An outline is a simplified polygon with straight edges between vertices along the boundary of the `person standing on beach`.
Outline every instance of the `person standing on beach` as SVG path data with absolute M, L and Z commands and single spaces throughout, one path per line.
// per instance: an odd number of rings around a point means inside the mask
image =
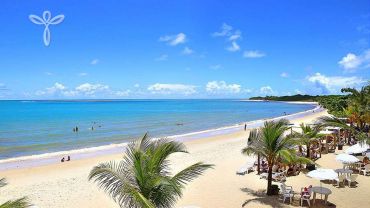
M 245 132 L 247 128 L 247 124 L 245 123 L 244 128 L 244 130 Z

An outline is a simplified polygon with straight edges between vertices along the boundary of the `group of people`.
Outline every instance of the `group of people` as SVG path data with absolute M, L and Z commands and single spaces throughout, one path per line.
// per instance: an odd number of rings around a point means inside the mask
M 95 130 L 95 127 L 94 127 L 96 124 L 96 122 L 93 122 L 93 124 L 90 129 L 93 131 Z M 73 128 L 73 132 L 78 132 L 79 130 L 78 126 L 77 126 Z M 98 125 L 99 129 L 101 126 L 102 125 Z
M 301 170 L 302 166 L 301 164 L 287 164 L 289 165 L 282 163 L 276 163 L 278 164 L 274 164 L 274 165 L 272 168 L 272 172 L 275 173 L 282 172 L 286 171 L 287 176 L 298 175 Z M 262 159 L 260 166 L 261 173 L 262 172 L 268 172 L 268 165 L 267 161 L 263 160 Z
M 64 156 L 61 160 L 61 162 L 63 162 L 70 161 L 71 159 L 71 158 L 68 154 L 67 158 L 66 160 Z

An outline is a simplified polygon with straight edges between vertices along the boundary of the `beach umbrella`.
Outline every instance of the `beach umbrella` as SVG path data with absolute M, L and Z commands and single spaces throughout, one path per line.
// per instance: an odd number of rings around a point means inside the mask
M 352 155 L 346 154 L 340 154 L 336 156 L 336 160 L 341 162 L 345 164 L 349 164 L 358 162 L 359 160 L 359 159 Z
M 313 178 L 320 180 L 320 187 L 322 187 L 322 185 L 321 181 L 324 180 L 336 180 L 334 179 L 338 178 L 337 173 L 332 169 L 318 169 L 311 171 L 307 173 L 307 176 Z M 322 198 L 322 195 L 321 196 Z
M 332 169 L 323 169 L 319 168 L 319 169 L 308 172 L 307 175 L 309 177 L 317 179 L 321 181 L 322 180 L 333 180 L 337 178 L 337 173 Z
M 358 143 L 354 145 L 345 150 L 345 153 L 350 154 L 357 154 L 362 153 L 367 151 L 368 148 L 369 150 L 369 145 L 368 145 L 364 143 Z

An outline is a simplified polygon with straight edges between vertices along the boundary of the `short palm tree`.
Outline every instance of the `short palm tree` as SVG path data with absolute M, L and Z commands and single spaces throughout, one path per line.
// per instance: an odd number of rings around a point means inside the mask
M 26 208 L 31 206 L 31 205 L 26 197 L 25 197 L 18 199 L 14 200 L 10 200 L 0 205 L 0 208 Z M 0 178 L 0 187 L 7 185 L 6 181 L 3 177 L 1 180 Z
M 98 165 L 92 169 L 89 176 L 89 180 L 93 180 L 98 183 L 100 187 L 104 189 L 121 207 L 140 208 L 168 208 L 173 207 L 177 199 L 182 196 L 182 192 L 184 185 L 191 181 L 203 173 L 207 169 L 213 166 L 199 162 L 188 167 L 173 175 L 170 174 L 169 162 L 168 157 L 174 153 L 187 153 L 185 147 L 182 143 L 174 141 L 169 141 L 165 139 L 151 140 L 146 133 L 143 138 L 129 144 L 125 153 L 123 160 L 117 163 L 112 161 Z
M 248 146 L 242 149 L 242 153 L 249 155 L 259 155 L 267 160 L 268 166 L 268 174 L 267 195 L 273 195 L 272 184 L 272 168 L 275 163 L 281 158 L 293 158 L 296 153 L 294 149 L 294 145 L 296 142 L 294 138 L 290 136 L 285 136 L 284 134 L 290 127 L 287 125 L 289 124 L 288 120 L 283 119 L 276 121 L 266 121 L 263 127 L 256 129 L 252 130 L 250 134 Z
M 303 123 L 301 123 L 300 126 L 300 132 L 295 131 L 293 134 L 293 136 L 299 139 L 299 143 L 306 146 L 307 150 L 306 151 L 306 158 L 310 158 L 310 147 L 312 143 L 312 142 L 316 141 L 324 135 L 320 134 L 321 129 L 322 131 L 322 126 L 320 125 L 316 125 L 313 127 L 309 126 L 311 125 L 306 125 Z

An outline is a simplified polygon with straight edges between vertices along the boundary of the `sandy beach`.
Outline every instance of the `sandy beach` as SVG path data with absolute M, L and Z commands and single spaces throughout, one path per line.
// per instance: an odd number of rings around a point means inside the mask
M 177 207 L 193 205 L 205 208 L 217 207 L 221 208 L 246 207 L 280 207 L 299 206 L 298 193 L 292 205 L 284 204 L 275 197 L 267 197 L 259 192 L 266 188 L 267 181 L 261 178 L 254 172 L 241 176 L 235 174 L 236 170 L 240 168 L 248 158 L 241 154 L 241 149 L 246 145 L 246 141 L 249 131 L 240 131 L 232 133 L 205 138 L 197 140 L 185 141 L 186 145 L 190 154 L 175 154 L 171 159 L 174 171 L 197 161 L 201 161 L 215 165 L 214 169 L 209 170 L 202 176 L 187 186 L 183 196 L 178 202 Z M 9 170 L 0 172 L 0 177 L 7 178 L 9 185 L 1 189 L 0 202 L 13 198 L 28 196 L 31 202 L 38 207 L 43 208 L 87 207 L 91 208 L 108 207 L 119 207 L 109 197 L 92 182 L 87 181 L 87 177 L 91 168 L 101 162 L 120 159 L 123 154 L 113 154 L 72 161 L 65 163 L 60 163 L 28 168 Z M 330 184 L 323 184 L 334 192 L 329 196 L 329 202 L 332 206 L 341 207 L 353 207 L 355 202 L 356 207 L 366 207 L 369 201 L 365 189 L 370 186 L 370 180 L 364 176 L 359 176 L 357 188 L 337 188 Z M 299 192 L 301 187 L 312 185 L 320 185 L 320 181 L 306 177 L 303 172 L 298 176 L 288 177 L 286 184 L 291 185 L 295 191 Z M 316 161 L 319 165 L 329 168 L 342 168 L 341 164 L 335 160 L 335 154 L 328 154 Z M 292 123 L 298 124 L 303 122 L 310 123 L 319 117 L 328 114 L 324 111 L 310 114 L 300 118 L 291 120 Z M 323 204 L 318 200 L 317 205 Z

